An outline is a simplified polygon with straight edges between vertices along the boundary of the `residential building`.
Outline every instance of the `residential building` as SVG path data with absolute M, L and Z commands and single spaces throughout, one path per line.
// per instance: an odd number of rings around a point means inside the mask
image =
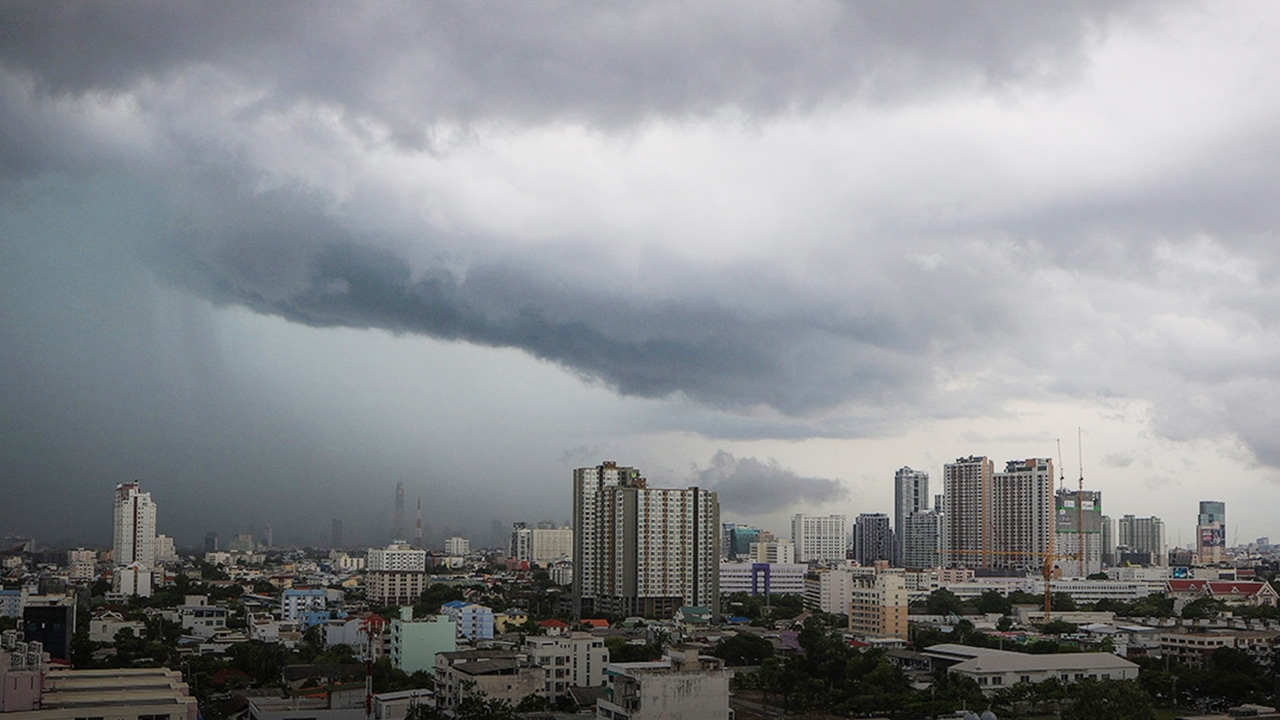
M 852 567 L 847 565 L 828 568 L 819 568 L 807 574 L 804 581 L 804 606 L 811 610 L 818 610 L 835 615 L 847 615 L 854 584 L 866 578 L 875 579 L 875 569 L 870 567 Z
M 443 652 L 454 652 L 457 648 L 457 625 L 446 615 L 434 615 L 425 619 L 413 620 L 413 607 L 402 607 L 398 618 L 391 620 L 389 651 L 392 666 L 408 674 L 420 671 L 432 673 L 435 667 L 435 654 Z
M 942 547 L 942 540 L 944 529 L 942 512 L 934 510 L 913 513 L 905 517 L 902 529 L 901 543 L 902 553 L 899 564 L 905 568 L 919 570 L 939 567 L 943 564 Z
M 719 584 L 722 595 L 727 595 L 737 592 L 746 592 L 753 596 L 783 594 L 802 594 L 804 590 L 804 579 L 808 569 L 808 565 L 793 563 L 742 562 L 724 562 L 719 565 Z
M 917 470 L 904 466 L 895 472 L 894 483 L 894 518 L 893 531 L 895 535 L 895 546 L 894 565 L 904 565 L 906 549 L 906 528 L 907 518 L 913 514 L 929 511 L 929 476 L 927 472 Z
M 846 516 L 837 514 L 822 516 L 799 513 L 792 517 L 792 541 L 796 549 L 796 561 L 801 562 L 828 562 L 845 560 L 847 555 L 847 541 Z
M 115 491 L 112 558 L 115 568 L 113 575 L 113 591 L 129 595 L 150 597 L 152 589 L 152 576 L 155 568 L 156 506 L 152 500 L 150 493 L 141 491 L 137 481 L 118 484 Z
M 545 565 L 572 557 L 573 547 L 573 531 L 570 527 L 538 527 L 531 530 L 531 556 L 532 562 L 541 565 Z
M 1140 518 L 1130 515 L 1125 515 L 1117 520 L 1117 553 L 1123 548 L 1136 553 L 1149 553 L 1151 557 L 1151 564 L 1162 566 L 1167 565 L 1167 548 L 1164 525 L 1161 519 L 1155 516 Z
M 1060 489 L 1055 496 L 1055 510 L 1054 529 L 1055 533 L 1054 554 L 1060 556 L 1053 561 L 1065 577 L 1083 578 L 1102 571 L 1103 540 L 1102 536 L 1103 524 L 1101 492 Z
M 1196 542 L 1197 563 L 1204 565 L 1215 565 L 1225 560 L 1226 532 L 1226 522 L 1225 503 L 1220 501 L 1200 501 L 1197 519 Z
M 748 552 L 743 558 L 753 562 L 781 564 L 790 564 L 796 562 L 795 543 L 774 541 L 751 542 Z
M 543 691 L 545 674 L 544 670 L 534 665 L 527 655 L 519 655 L 511 650 L 470 650 L 436 653 L 434 675 L 438 709 L 455 714 L 462 699 L 470 692 L 478 693 L 496 700 L 505 700 L 514 705 L 527 696 Z
M 163 564 L 176 563 L 179 559 L 176 550 L 173 538 L 163 534 L 157 534 L 155 540 L 154 559 L 157 564 Z
M 97 551 L 81 548 L 68 551 L 68 580 L 73 583 L 90 583 L 96 578 Z
M 668 618 L 682 605 L 709 606 L 718 616 L 719 604 L 718 574 L 720 534 L 719 507 L 716 494 L 694 487 L 682 489 L 652 489 L 636 469 L 607 462 L 597 467 L 575 469 L 573 478 L 574 542 L 573 606 L 576 617 L 604 614 Z
M 1034 571 L 1043 567 L 1045 554 L 1049 552 L 1054 525 L 1054 469 L 1052 460 L 1045 457 L 1007 461 L 1005 471 L 993 474 L 991 503 L 992 511 L 992 566 L 1024 571 Z
M 882 574 L 877 576 L 856 578 L 851 584 L 848 608 L 848 628 L 850 632 L 867 639 L 874 638 L 896 638 L 904 640 L 908 639 L 908 612 L 909 598 L 903 577 L 895 574 Z
M 598 687 L 604 683 L 604 673 L 610 656 L 602 638 L 583 632 L 574 632 L 567 635 L 551 636 L 530 636 L 526 638 L 522 649 L 530 658 L 535 666 L 544 669 L 543 686 L 539 693 L 550 700 L 566 695 L 570 687 Z
M 514 560 L 525 563 L 533 563 L 532 541 L 533 528 L 528 527 L 526 522 L 515 522 L 513 526 L 509 542 L 509 556 Z
M 281 620 L 292 622 L 302 621 L 304 616 L 309 613 L 324 612 L 326 605 L 326 594 L 324 588 L 290 588 L 281 592 Z
M 604 696 L 597 703 L 597 718 L 625 718 L 629 720 L 728 720 L 734 716 L 729 707 L 729 684 L 732 673 L 724 669 L 717 658 L 694 657 L 687 660 L 668 657 L 658 661 L 631 663 L 609 663 Z
M 860 565 L 871 565 L 880 561 L 894 562 L 896 554 L 894 534 L 890 524 L 890 518 L 884 513 L 862 513 L 856 518 L 854 530 L 854 557 Z
M 1117 535 L 1115 525 L 1115 520 L 1109 516 L 1103 515 L 1101 519 L 1101 524 L 1102 562 L 1105 567 L 1109 567 L 1117 564 L 1116 557 Z
M 460 536 L 454 536 L 446 539 L 444 545 L 444 550 L 446 555 L 460 557 L 464 557 L 470 553 L 470 543 L 468 539 Z
M 1280 636 L 1276 631 L 1191 628 L 1169 628 L 1159 634 L 1160 654 L 1197 667 L 1205 667 L 1214 651 L 1220 648 L 1233 648 L 1246 654 L 1263 667 L 1272 667 L 1274 662 L 1274 650 Z
M 943 547 L 946 564 L 953 567 L 991 567 L 992 538 L 991 533 L 993 517 L 991 499 L 994 465 L 989 458 L 977 456 L 969 456 L 944 465 L 944 528 Z
M 494 635 L 495 618 L 492 609 L 479 604 L 459 600 L 448 602 L 441 606 L 441 613 L 455 624 L 457 636 L 473 641 L 484 639 L 492 639 Z
M 226 608 L 207 605 L 207 596 L 198 596 L 192 595 L 186 597 L 183 604 L 176 609 L 177 619 L 185 633 L 203 638 L 209 638 L 226 629 L 229 612 Z
M 427 550 L 413 548 L 405 542 L 393 543 L 382 549 L 370 549 L 367 554 L 366 595 L 370 602 L 381 605 L 394 605 L 401 606 L 414 604 L 425 588 Z

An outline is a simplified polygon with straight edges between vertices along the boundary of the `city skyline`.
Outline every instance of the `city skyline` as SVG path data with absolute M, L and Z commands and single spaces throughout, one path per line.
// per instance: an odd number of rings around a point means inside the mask
M 507 6 L 140 6 L 58 5 L 20 0 L 0 4 L 0 27 L 19 28 L 0 51 L 0 473 L 0 531 L 73 544 L 104 543 L 112 528 L 98 508 L 116 484 L 139 480 L 162 508 L 159 529 L 185 545 L 269 527 L 275 544 L 322 543 L 338 518 L 346 541 L 381 545 L 398 483 L 408 504 L 421 497 L 425 537 L 570 516 L 562 480 L 575 468 L 612 458 L 644 469 L 652 483 L 716 492 L 724 519 L 783 530 L 792 514 L 893 513 L 893 472 L 907 465 L 941 483 L 946 462 L 977 453 L 997 462 L 1044 457 L 1103 497 L 1109 515 L 1160 516 L 1171 546 L 1195 541 L 1199 500 L 1223 500 L 1231 509 L 1225 544 L 1278 533 L 1269 509 L 1280 503 L 1280 338 L 1275 329 L 1277 134 L 1280 117 L 1280 8 L 1270 3 L 1084 3 L 1052 7 L 991 3 Z M 402 505 L 398 526 L 411 534 L 416 506 Z

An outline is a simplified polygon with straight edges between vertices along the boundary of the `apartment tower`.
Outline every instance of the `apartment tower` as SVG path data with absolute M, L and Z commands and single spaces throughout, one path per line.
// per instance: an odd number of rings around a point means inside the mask
M 156 507 L 149 493 L 141 491 L 137 481 L 118 484 L 115 491 L 113 534 L 113 590 L 124 594 L 150 597 L 152 588 L 152 576 L 155 566 L 156 522 Z
M 914 513 L 929 511 L 929 476 L 927 472 L 915 470 L 905 466 L 895 472 L 894 483 L 895 492 L 894 507 L 894 521 L 893 530 L 896 535 L 894 565 L 902 565 L 905 555 L 906 533 L 906 518 Z
M 969 456 L 944 465 L 944 525 L 943 548 L 947 565 L 954 567 L 991 567 L 992 532 L 992 484 L 994 472 L 993 462 L 985 456 Z

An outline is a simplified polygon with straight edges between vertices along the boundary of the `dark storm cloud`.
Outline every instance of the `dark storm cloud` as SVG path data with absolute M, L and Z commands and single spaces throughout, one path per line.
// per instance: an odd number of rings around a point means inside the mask
M 351 120 L 370 117 L 383 121 L 397 137 L 422 140 L 425 126 L 437 121 L 569 119 L 616 124 L 658 115 L 701 114 L 732 106 L 753 113 L 772 113 L 861 97 L 893 101 L 940 90 L 998 88 L 1011 83 L 1050 86 L 1075 76 L 1089 42 L 1104 32 L 1111 16 L 1128 12 L 1122 2 L 1078 2 L 1037 5 L 1006 1 L 960 4 L 933 0 L 891 3 L 546 3 L 523 5 L 498 2 L 397 4 L 192 2 L 138 3 L 7 2 L 0 6 L 0 61 L 32 74 L 42 88 L 54 93 L 119 92 L 145 81 L 159 82 L 197 66 L 233 74 L 267 95 L 263 107 L 303 100 L 343 107 Z
M 708 468 L 696 468 L 691 482 L 702 488 L 717 492 L 722 511 L 732 514 L 749 516 L 767 513 L 783 512 L 799 506 L 815 506 L 847 499 L 848 491 L 839 480 L 813 477 L 803 477 L 771 460 L 764 462 L 752 457 L 738 458 L 722 449 L 712 457 Z

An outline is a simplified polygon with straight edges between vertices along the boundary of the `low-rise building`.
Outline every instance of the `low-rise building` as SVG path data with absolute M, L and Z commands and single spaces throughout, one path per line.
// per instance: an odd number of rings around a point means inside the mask
M 492 639 L 494 635 L 494 615 L 492 609 L 485 606 L 464 601 L 451 601 L 441 606 L 441 612 L 456 624 L 458 636 L 474 641 L 481 639 Z
M 659 661 L 631 663 L 611 663 L 606 667 L 605 695 L 597 702 L 597 717 L 613 720 L 727 720 L 733 716 L 729 706 L 729 685 L 732 673 L 724 669 L 718 658 L 696 657 L 687 659 L 670 656 Z
M 505 700 L 515 704 L 527 696 L 538 694 L 542 691 L 545 673 L 542 668 L 534 666 L 528 657 L 508 650 L 470 650 L 437 653 L 434 674 L 438 708 L 454 713 L 468 692 L 479 693 L 494 699 Z
M 1159 636 L 1160 652 L 1197 667 L 1203 667 L 1209 656 L 1218 648 L 1232 648 L 1242 651 L 1265 667 L 1270 667 L 1276 642 L 1280 639 L 1280 633 L 1267 631 L 1219 629 L 1176 628 L 1161 632 Z
M 1085 653 L 1033 654 L 951 644 L 941 644 L 926 648 L 920 653 L 932 659 L 936 667 L 945 667 L 948 672 L 972 678 L 986 694 L 1020 683 L 1037 683 L 1056 678 L 1064 684 L 1088 679 L 1099 680 L 1129 680 L 1138 678 L 1139 666 L 1108 652 Z
M 389 652 L 393 666 L 409 674 L 420 671 L 433 672 L 436 653 L 453 652 L 457 650 L 457 629 L 455 623 L 446 616 L 436 615 L 423 619 L 413 620 L 413 607 L 403 607 L 398 618 L 392 620 L 390 633 Z
M 722 595 L 738 592 L 745 592 L 753 596 L 789 594 L 803 594 L 805 589 L 804 579 L 808 569 L 807 564 L 758 562 L 724 562 L 719 565 L 719 587 Z

